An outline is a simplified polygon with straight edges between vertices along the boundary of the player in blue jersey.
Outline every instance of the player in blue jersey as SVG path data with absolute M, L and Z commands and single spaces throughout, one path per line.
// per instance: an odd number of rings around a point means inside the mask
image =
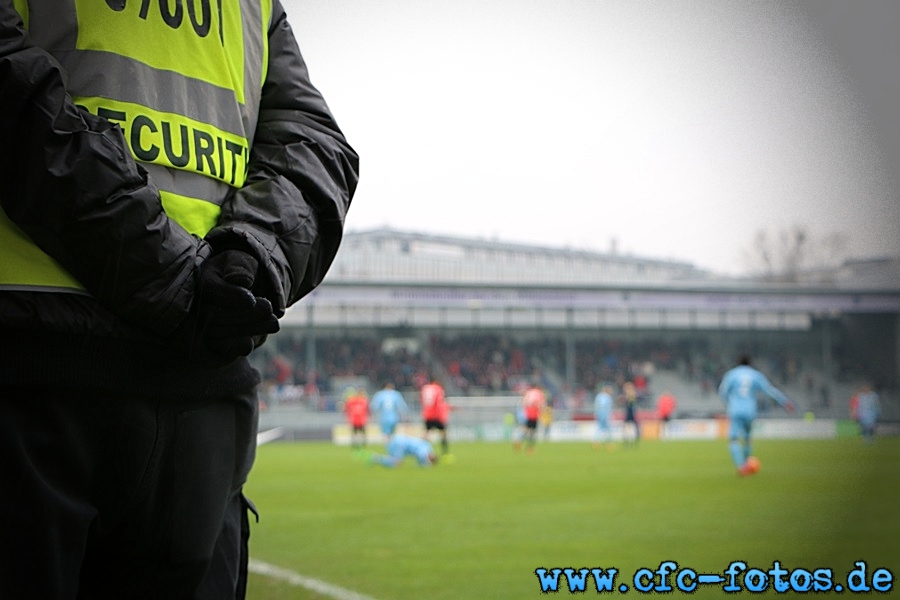
M 758 462 L 749 460 L 752 456 L 750 440 L 752 425 L 757 415 L 757 396 L 761 393 L 770 397 L 789 412 L 794 412 L 795 406 L 782 392 L 773 386 L 763 374 L 751 366 L 750 356 L 745 355 L 740 357 L 737 365 L 725 374 L 719 386 L 718 392 L 726 404 L 730 424 L 729 437 L 730 443 L 729 447 L 732 459 L 740 475 L 745 476 L 755 472 L 753 464 Z
M 612 387 L 608 385 L 603 385 L 594 400 L 594 411 L 597 427 L 594 440 L 595 448 L 600 445 L 601 440 L 606 442 L 607 447 L 611 447 L 612 439 L 610 420 L 613 404 Z
M 384 435 L 389 437 L 394 434 L 397 425 L 400 421 L 402 416 L 408 414 L 408 407 L 402 395 L 394 387 L 393 382 L 386 382 L 381 390 L 375 393 L 372 398 L 370 404 L 370 411 L 378 415 L 380 426 Z
M 865 383 L 857 396 L 858 400 L 857 412 L 861 433 L 865 442 L 870 443 L 873 441 L 877 422 L 880 411 L 880 406 L 879 397 L 870 384 Z
M 435 464 L 437 460 L 432 444 L 427 440 L 396 433 L 387 445 L 387 455 L 373 455 L 370 459 L 373 463 L 377 463 L 387 467 L 395 467 L 401 464 L 407 455 L 414 457 L 420 466 L 429 466 Z

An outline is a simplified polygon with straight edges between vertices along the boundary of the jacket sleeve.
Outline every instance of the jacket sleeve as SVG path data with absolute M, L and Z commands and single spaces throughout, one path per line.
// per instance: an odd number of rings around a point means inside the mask
M 310 82 L 307 69 L 281 4 L 275 0 L 269 33 L 269 62 L 260 102 L 258 122 L 251 151 L 246 186 L 232 193 L 225 203 L 217 225 L 206 237 L 216 251 L 232 246 L 248 250 L 258 257 L 269 288 L 259 291 L 271 300 L 278 315 L 320 283 L 334 259 L 342 237 L 344 219 L 358 181 L 358 157 L 343 136 L 320 93 Z
M 164 214 L 157 189 L 132 157 L 120 128 L 75 107 L 66 89 L 63 69 L 48 53 L 32 45 L 10 0 L 0 0 L 0 154 L 5 157 L 0 163 L 0 205 L 7 216 L 45 252 L 69 271 L 96 299 L 124 320 L 161 335 L 171 332 L 187 313 L 193 293 L 194 273 L 204 254 L 210 253 L 206 244 L 189 234 Z

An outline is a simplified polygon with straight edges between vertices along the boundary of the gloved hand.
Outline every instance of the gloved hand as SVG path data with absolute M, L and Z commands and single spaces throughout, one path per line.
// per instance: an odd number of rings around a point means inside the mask
M 255 282 L 258 264 L 253 255 L 237 250 L 227 250 L 210 258 L 201 266 L 195 295 L 190 314 L 176 332 L 174 341 L 185 351 L 187 360 L 203 366 L 222 366 L 241 356 L 247 356 L 255 347 L 254 338 L 279 331 L 279 324 L 269 300 L 263 297 L 255 296 L 251 290 Z

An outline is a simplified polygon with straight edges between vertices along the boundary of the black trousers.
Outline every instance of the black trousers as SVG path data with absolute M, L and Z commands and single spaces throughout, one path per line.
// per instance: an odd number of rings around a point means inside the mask
M 244 597 L 249 526 L 242 488 L 254 459 L 258 410 L 255 390 L 217 399 L 151 398 L 129 393 L 0 387 L 0 598 L 7 600 L 132 600 L 227 600 Z

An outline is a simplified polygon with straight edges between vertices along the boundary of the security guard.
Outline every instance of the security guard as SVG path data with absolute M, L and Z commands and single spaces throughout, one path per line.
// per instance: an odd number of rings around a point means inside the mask
M 335 256 L 358 175 L 358 160 L 312 83 L 279 0 L 0 0 L 0 545 L 0 598 L 226 599 L 245 596 L 249 504 L 242 493 L 255 448 L 258 375 L 245 357 L 277 327 L 285 309 L 319 284 Z

